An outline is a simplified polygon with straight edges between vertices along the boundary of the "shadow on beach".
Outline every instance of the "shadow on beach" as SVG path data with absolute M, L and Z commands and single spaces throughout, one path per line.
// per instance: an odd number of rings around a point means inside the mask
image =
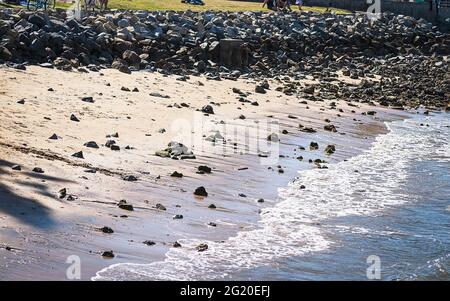
M 52 228 L 57 224 L 52 214 L 52 209 L 40 202 L 31 198 L 20 196 L 11 190 L 12 189 L 3 183 L 0 183 L 0 214 L 5 214 L 13 217 L 20 221 L 21 223 L 42 229 L 48 229 Z M 28 179 L 27 181 L 19 180 L 13 182 L 19 186 L 31 188 L 36 193 L 49 198 L 53 198 L 57 203 L 58 201 L 54 194 L 50 192 L 50 183 L 64 183 L 71 182 L 60 178 L 32 172 L 16 171 Z M 7 175 L 12 174 L 11 167 L 15 165 L 14 163 L 0 159 L 0 175 Z M 43 182 L 41 183 L 34 183 L 29 180 L 38 180 Z

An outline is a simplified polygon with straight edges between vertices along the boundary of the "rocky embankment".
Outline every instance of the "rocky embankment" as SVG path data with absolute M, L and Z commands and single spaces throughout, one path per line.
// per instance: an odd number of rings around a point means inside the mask
M 64 10 L 50 13 L 4 10 L 0 13 L 0 61 L 16 68 L 26 68 L 26 64 L 39 64 L 44 67 L 54 67 L 64 70 L 96 71 L 102 68 L 116 68 L 125 73 L 143 69 L 178 75 L 203 74 L 212 79 L 234 79 L 241 76 L 261 79 L 278 78 L 285 83 L 283 90 L 286 94 L 298 94 L 311 100 L 338 99 L 360 102 L 371 102 L 397 107 L 424 105 L 431 108 L 448 108 L 450 89 L 449 67 L 450 34 L 437 31 L 430 23 L 409 17 L 384 14 L 377 20 L 369 20 L 364 14 L 348 15 L 246 12 L 236 13 L 218 12 L 120 11 L 86 16 L 80 21 L 69 18 Z M 248 59 L 240 67 L 224 66 L 220 61 L 220 40 L 228 38 L 243 40 Z M 319 79 L 320 83 L 306 87 L 296 84 L 292 79 L 301 79 L 309 76 Z M 358 85 L 334 81 L 340 74 L 353 79 L 365 79 Z

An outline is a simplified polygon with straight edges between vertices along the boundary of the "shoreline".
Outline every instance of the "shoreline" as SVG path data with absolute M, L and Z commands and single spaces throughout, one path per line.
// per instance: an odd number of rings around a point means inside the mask
M 65 11 L 35 12 L 0 9 L 0 260 L 1 280 L 75 280 L 66 273 L 73 260 L 80 259 L 81 280 L 90 280 L 99 270 L 117 263 L 146 263 L 162 261 L 175 245 L 179 252 L 194 250 L 188 257 L 193 259 L 207 248 L 202 241 L 217 245 L 238 234 L 249 240 L 244 249 L 231 244 L 231 250 L 257 253 L 255 246 L 261 247 L 261 256 L 273 256 L 270 238 L 283 245 L 280 236 L 258 236 L 258 222 L 264 219 L 264 213 L 280 206 L 279 193 L 302 171 L 313 174 L 307 186 L 325 189 L 330 182 L 337 188 L 329 199 L 321 199 L 321 192 L 302 187 L 288 211 L 278 211 L 281 217 L 274 221 L 288 241 L 300 242 L 290 235 L 292 225 L 310 227 L 291 213 L 301 210 L 315 216 L 344 207 L 353 209 L 353 194 L 370 199 L 371 183 L 388 172 L 393 187 L 398 186 L 397 174 L 408 176 L 407 163 L 419 159 L 408 151 L 410 136 L 426 158 L 428 145 L 420 136 L 406 130 L 372 158 L 360 163 L 355 156 L 369 149 L 375 139 L 389 139 L 385 122 L 405 119 L 424 107 L 424 115 L 436 109 L 450 110 L 449 52 L 450 36 L 423 20 L 383 12 L 376 21 L 362 13 L 344 15 L 311 13 L 125 11 L 94 14 L 76 21 Z M 342 174 L 327 165 L 335 163 L 345 167 L 348 183 L 339 183 Z M 386 188 L 375 185 L 376 205 L 384 200 L 378 193 Z M 216 256 L 211 262 L 223 266 L 218 252 L 204 252 Z M 360 172 L 355 173 L 352 164 L 356 159 Z M 299 203 L 303 196 L 317 201 Z M 283 224 L 286 215 L 295 223 Z M 394 157 L 384 150 L 397 149 Z M 366 182 L 360 180 L 359 175 L 366 175 Z M 331 174 L 331 179 L 317 174 Z M 442 137 L 437 129 L 434 136 Z
M 0 138 L 3 163 L 1 177 L 2 195 L 22 205 L 14 207 L 3 200 L 0 212 L 4 224 L 0 236 L 2 244 L 16 248 L 11 251 L 0 249 L 4 258 L 0 263 L 9 279 L 28 279 L 32 274 L 44 279 L 65 280 L 66 261 L 67 255 L 79 255 L 82 261 L 82 279 L 89 279 L 99 270 L 114 263 L 125 262 L 145 263 L 160 260 L 176 240 L 185 237 L 218 240 L 223 240 L 243 229 L 251 229 L 259 218 L 258 210 L 275 203 L 278 187 L 285 187 L 303 168 L 312 168 L 307 159 L 326 158 L 334 162 L 348 158 L 368 147 L 375 135 L 385 132 L 383 121 L 407 117 L 408 113 L 359 103 L 358 108 L 339 101 L 338 107 L 344 110 L 340 117 L 336 117 L 337 111 L 327 106 L 331 101 L 300 103 L 296 96 L 287 96 L 272 88 L 265 94 L 253 93 L 255 82 L 243 80 L 233 81 L 208 81 L 201 77 L 192 77 L 184 82 L 155 73 L 140 72 L 126 75 L 114 70 L 103 70 L 104 74 L 68 72 L 29 66 L 28 71 L 0 68 L 7 85 L 2 87 L 2 121 L 4 125 Z M 224 157 L 216 155 L 205 147 L 205 152 L 197 152 L 194 144 L 195 160 L 175 160 L 153 156 L 154 152 L 171 142 L 170 122 L 182 116 L 191 121 L 196 108 L 221 99 L 221 105 L 214 105 L 215 114 L 205 117 L 213 120 L 239 123 L 239 114 L 246 114 L 245 122 L 264 119 L 270 114 L 280 121 L 280 130 L 287 130 L 288 134 L 281 134 L 280 163 L 284 173 L 279 173 L 276 163 L 271 171 L 259 164 L 260 158 L 254 153 Z M 119 131 L 120 152 L 114 152 L 103 147 L 104 136 Z M 260 102 L 258 107 L 239 102 L 232 90 L 233 86 L 252 93 L 248 98 Z M 319 151 L 293 151 L 296 145 L 307 147 L 312 139 L 319 143 Z M 135 211 L 128 213 L 114 205 L 121 199 L 126 199 L 135 207 Z M 60 200 L 56 197 L 63 186 L 77 198 L 73 201 Z M 191 192 L 202 184 L 210 194 L 204 199 L 194 198 Z M 98 171 L 94 176 L 84 172 L 85 168 L 72 162 L 110 171 L 111 176 Z M 206 165 L 213 168 L 212 174 L 200 175 L 195 173 L 197 165 Z M 327 116 L 336 125 L 338 133 L 323 131 Z M 164 108 L 167 104 L 180 103 L 182 98 L 189 105 L 188 109 Z M 150 117 L 142 113 L 144 108 L 160 123 L 143 126 L 142 122 Z M 323 153 L 324 145 L 335 143 L 337 151 L 329 157 Z M 84 148 L 83 143 L 95 139 L 100 146 L 98 151 Z M 118 175 L 131 173 L 138 177 L 138 182 L 125 182 Z M 307 133 L 299 131 L 298 123 L 317 129 L 317 133 Z M 153 91 L 170 94 L 170 99 L 162 99 L 148 96 Z M 111 260 L 102 258 L 100 252 L 112 249 L 116 257 Z M 75 126 L 67 119 L 74 110 L 81 120 Z M 83 149 L 85 160 L 71 159 L 71 154 Z M 114 234 L 102 234 L 97 229 L 104 226 L 112 227 Z M 38 176 L 29 171 L 37 165 L 44 169 L 45 173 Z M 91 94 L 95 100 L 94 104 L 81 102 L 80 98 Z M 21 164 L 24 171 L 11 173 L 11 164 Z M 121 92 L 121 85 L 133 89 L 136 85 L 140 92 Z M 169 175 L 176 170 L 185 176 L 181 179 L 173 179 Z M 53 142 L 47 138 L 54 133 L 63 137 Z M 174 214 L 184 214 L 184 220 L 172 220 Z M 153 208 L 159 202 L 168 209 L 164 211 Z M 17 89 L 24 82 L 28 83 L 29 91 Z M 360 114 L 370 110 L 378 111 L 375 116 Z M 152 246 L 143 245 L 145 239 L 157 242 Z M 110 116 L 98 123 L 100 113 Z M 26 98 L 24 106 L 15 102 L 20 98 Z M 56 153 L 57 156 L 43 157 L 43 153 Z M 127 144 L 134 146 L 134 150 L 122 149 Z M 302 163 L 295 158 L 299 155 L 305 156 Z M 214 203 L 217 209 L 208 209 L 209 203 Z M 158 133 L 159 128 L 166 128 L 167 133 Z M 22 148 L 5 147 L 4 143 L 17 146 Z M 44 116 L 52 118 L 49 122 L 42 121 Z M 60 157 L 67 158 L 71 163 L 60 161 Z M 265 202 L 261 204 L 255 201 L 263 197 Z M 200 80 L 205 86 L 193 85 Z M 207 226 L 208 222 L 214 222 L 216 227 Z M 126 213 L 128 218 L 119 218 Z M 298 118 L 289 118 L 290 114 Z

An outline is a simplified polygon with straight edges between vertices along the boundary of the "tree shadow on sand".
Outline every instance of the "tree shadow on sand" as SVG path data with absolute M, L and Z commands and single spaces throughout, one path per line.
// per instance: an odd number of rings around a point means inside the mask
M 5 214 L 14 217 L 22 223 L 41 229 L 48 229 L 52 228 L 56 225 L 56 221 L 52 215 L 52 209 L 38 201 L 18 195 L 14 192 L 6 185 L 0 182 L 0 215 Z M 55 199 L 56 203 L 58 200 L 53 193 L 49 192 L 49 184 L 54 183 L 69 183 L 70 181 L 59 178 L 33 172 L 15 171 L 10 168 L 15 165 L 14 163 L 0 159 L 0 175 L 12 175 L 13 172 L 20 173 L 27 178 L 37 179 L 42 181 L 42 183 L 37 183 L 22 181 L 15 181 L 14 184 L 32 187 L 36 192 L 38 194 Z

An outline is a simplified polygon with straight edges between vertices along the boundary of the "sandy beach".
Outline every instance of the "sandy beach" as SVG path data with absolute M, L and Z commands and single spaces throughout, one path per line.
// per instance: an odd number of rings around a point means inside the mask
M 373 254 L 382 258 L 386 279 L 448 279 L 448 161 L 448 136 L 450 35 L 427 21 L 385 12 L 374 17 L 363 12 L 345 13 L 314 11 L 273 12 L 265 11 L 225 11 L 113 10 L 79 14 L 71 10 L 29 11 L 18 8 L 0 9 L 0 280 L 324 280 L 367 280 L 366 265 Z
M 330 106 L 330 101 L 308 101 L 276 91 L 279 82 L 272 81 L 266 94 L 255 93 L 255 80 L 217 81 L 192 76 L 185 81 L 177 80 L 177 76 L 164 76 L 158 73 L 136 72 L 128 75 L 109 69 L 98 72 L 69 72 L 31 66 L 24 71 L 4 67 L 0 69 L 1 129 L 0 137 L 1 167 L 0 216 L 2 223 L 0 233 L 3 279 L 38 279 L 66 280 L 67 256 L 78 255 L 82 263 L 82 279 L 88 280 L 100 269 L 119 262 L 147 263 L 163 259 L 166 252 L 180 238 L 223 240 L 244 229 L 251 229 L 259 218 L 259 209 L 277 203 L 277 190 L 296 176 L 299 170 L 318 168 L 311 160 L 320 159 L 332 163 L 344 160 L 369 148 L 375 136 L 387 132 L 383 122 L 407 117 L 408 113 L 363 104 L 339 103 L 336 107 Z M 279 156 L 274 164 L 263 165 L 254 144 L 257 139 L 243 130 L 267 121 L 276 121 L 280 131 Z M 156 156 L 154 152 L 166 148 L 169 141 L 178 141 L 181 136 L 196 159 L 176 160 Z M 227 144 L 207 142 L 208 125 L 195 132 L 197 120 L 218 127 L 231 124 L 237 130 L 222 133 Z M 258 106 L 241 102 L 233 89 L 249 94 L 248 99 L 258 102 Z M 207 116 L 197 110 L 212 102 L 215 113 Z M 121 199 L 134 206 L 134 211 L 121 210 L 117 205 Z M 108 139 L 114 139 L 121 150 L 114 151 L 104 146 Z M 208 193 L 208 197 L 197 197 L 192 192 L 202 185 Z M 208 174 L 197 174 L 199 165 L 206 165 L 213 170 Z M 271 127 L 262 129 L 259 139 L 266 142 Z M 323 150 L 330 144 L 335 145 L 336 152 L 328 156 Z M 102 257 L 102 253 L 111 249 L 115 256 L 112 260 Z M 314 133 L 303 132 L 298 124 L 315 129 Z M 338 132 L 325 131 L 324 126 L 332 123 Z M 88 141 L 96 141 L 98 149 L 84 146 Z M 312 140 L 320 145 L 318 150 L 309 150 Z M 100 229 L 105 226 L 110 227 L 115 233 L 103 233 Z M 183 174 L 182 178 L 170 177 L 174 170 Z M 125 181 L 124 176 L 135 176 L 137 181 Z M 305 85 L 315 82 L 311 78 L 298 83 Z M 84 159 L 71 156 L 80 150 Z M 60 199 L 60 191 L 64 187 L 68 193 Z M 32 172 L 35 167 L 42 168 L 43 173 Z M 93 102 L 82 101 L 83 97 L 92 97 Z M 73 113 L 80 122 L 69 120 Z M 184 219 L 173 219 L 176 214 L 182 214 Z M 366 115 L 367 111 L 376 111 L 375 115 Z M 352 80 L 343 76 L 339 80 L 346 81 Z M 119 138 L 106 138 L 117 133 Z M 49 139 L 55 133 L 57 140 Z M 20 165 L 20 171 L 11 168 Z M 213 203 L 216 209 L 208 208 Z

